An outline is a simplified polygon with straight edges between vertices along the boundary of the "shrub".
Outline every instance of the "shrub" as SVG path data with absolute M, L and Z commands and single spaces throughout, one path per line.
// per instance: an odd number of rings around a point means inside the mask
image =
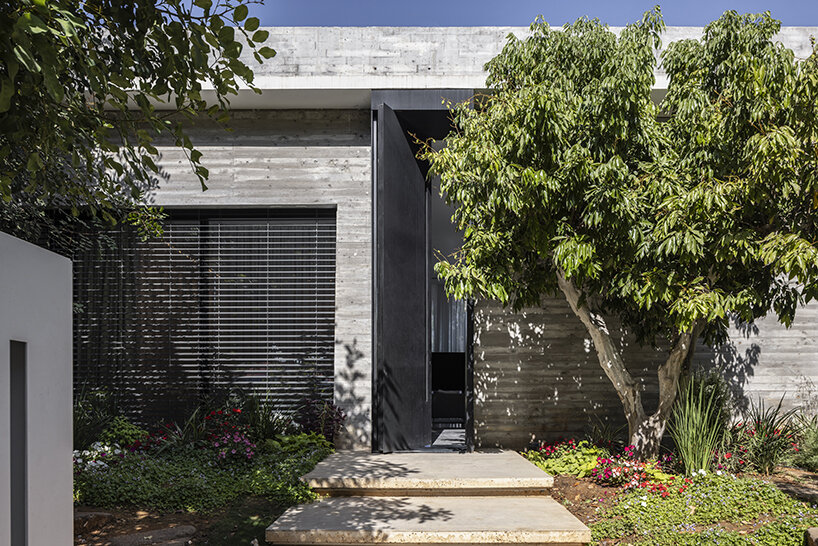
M 734 451 L 738 451 L 744 454 L 749 465 L 759 472 L 766 474 L 772 473 L 777 465 L 781 463 L 792 449 L 795 441 L 797 431 L 793 418 L 794 410 L 782 411 L 783 395 L 776 407 L 767 407 L 762 400 L 752 401 L 743 422 L 736 425 L 731 431 L 728 446 Z
M 597 464 L 597 458 L 607 455 L 607 451 L 602 448 L 591 445 L 588 441 L 575 442 L 575 439 L 560 443 L 541 446 L 539 450 L 529 450 L 523 453 L 527 459 L 551 475 L 569 475 L 579 477 L 587 477 Z
M 117 414 L 115 403 L 113 398 L 106 389 L 93 389 L 84 385 L 74 400 L 73 409 L 73 445 L 75 450 L 84 450 L 99 440 L 99 436 Z
M 228 461 L 224 464 L 214 464 L 212 451 L 192 449 L 162 452 L 123 452 L 115 458 L 116 464 L 75 464 L 74 497 L 76 502 L 107 508 L 130 506 L 168 510 L 206 511 L 225 504 L 241 496 L 256 495 L 291 504 L 310 500 L 316 497 L 299 478 L 330 453 L 332 449 L 325 440 L 308 437 L 281 440 L 294 449 L 288 451 L 262 453 L 249 462 Z M 96 460 L 107 458 L 98 455 Z
M 99 436 L 99 442 L 106 445 L 128 446 L 133 444 L 138 441 L 146 439 L 149 436 L 147 431 L 131 423 L 125 418 L 121 416 L 113 417 L 111 422 Z
M 674 408 L 672 418 L 669 424 L 670 434 L 674 442 L 679 461 L 685 473 L 689 475 L 696 471 L 710 469 L 714 456 L 722 445 L 725 432 L 724 417 L 726 400 L 722 397 L 721 390 L 708 376 L 693 375 L 687 384 L 682 387 L 680 398 Z

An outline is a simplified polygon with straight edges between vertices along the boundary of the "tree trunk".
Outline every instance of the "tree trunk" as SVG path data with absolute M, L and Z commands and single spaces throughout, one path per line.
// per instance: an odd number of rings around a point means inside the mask
M 580 305 L 581 293 L 572 280 L 566 279 L 562 272 L 558 272 L 558 283 L 572 310 L 585 326 L 594 344 L 600 365 L 614 387 L 622 403 L 629 430 L 630 443 L 634 446 L 637 458 L 655 458 L 676 398 L 679 378 L 682 368 L 688 357 L 693 351 L 698 328 L 694 327 L 690 332 L 681 333 L 677 338 L 667 359 L 658 369 L 659 391 L 659 402 L 656 412 L 651 415 L 646 414 L 641 397 L 641 388 L 627 369 L 624 363 L 621 352 L 615 343 L 604 318 L 600 313 L 592 311 L 588 305 Z

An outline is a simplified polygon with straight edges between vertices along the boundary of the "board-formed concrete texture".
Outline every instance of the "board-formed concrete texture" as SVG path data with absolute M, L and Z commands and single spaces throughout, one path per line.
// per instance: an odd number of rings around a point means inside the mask
M 584 435 L 598 419 L 614 429 L 625 424 L 621 403 L 599 364 L 596 353 L 587 332 L 563 298 L 546 298 L 538 308 L 527 308 L 515 313 L 502 309 L 498 303 L 480 301 L 475 308 L 474 373 L 475 395 L 475 434 L 477 447 L 524 448 L 533 438 L 548 440 Z M 775 406 L 784 394 L 783 405 L 787 408 L 802 408 L 810 414 L 818 413 L 818 302 L 812 302 L 798 310 L 792 326 L 787 328 L 777 322 L 773 316 L 759 320 L 754 328 L 729 328 L 730 341 L 719 347 L 697 346 L 693 363 L 701 368 L 720 370 L 740 409 L 751 401 L 762 399 L 768 407 Z M 619 340 L 624 347 L 625 361 L 634 377 L 643 387 L 642 397 L 648 407 L 654 407 L 659 394 L 655 363 L 667 357 L 662 348 L 640 347 L 624 333 Z
M 553 485 L 553 478 L 514 451 L 501 451 L 490 453 L 396 453 L 385 454 L 342 452 L 334 453 L 320 463 L 302 479 L 319 494 L 339 496 L 350 495 L 373 495 L 377 496 L 470 495 L 488 496 L 507 495 L 545 495 Z
M 73 543 L 72 448 L 72 280 L 71 263 L 68 259 L 0 232 L 0 417 L 0 546 L 22 546 L 19 540 L 13 545 L 11 540 L 10 471 L 10 354 L 11 341 L 25 343 L 26 468 L 27 524 L 27 544 L 31 546 L 66 546 Z
M 266 542 L 273 544 L 463 544 L 557 544 L 561 545 L 586 544 L 591 540 L 591 531 L 561 505 L 548 496 L 535 497 L 333 497 L 310 504 L 289 508 L 266 532 Z
M 371 89 L 481 89 L 485 87 L 484 64 L 501 51 L 510 33 L 522 38 L 529 33 L 528 27 L 264 27 L 270 33 L 266 44 L 277 50 L 277 55 L 262 65 L 253 60 L 251 48 L 244 48 L 242 59 L 256 72 L 253 84 L 263 91 L 259 96 L 246 88 L 230 101 L 234 109 L 269 108 L 369 108 Z M 787 47 L 793 49 L 797 58 L 806 58 L 811 52 L 810 35 L 818 36 L 818 27 L 783 27 L 776 38 Z M 702 28 L 670 26 L 665 29 L 662 41 L 664 46 L 673 41 L 701 37 Z M 656 89 L 666 89 L 667 80 L 661 68 L 656 69 Z M 615 33 L 621 31 L 622 27 L 610 27 Z

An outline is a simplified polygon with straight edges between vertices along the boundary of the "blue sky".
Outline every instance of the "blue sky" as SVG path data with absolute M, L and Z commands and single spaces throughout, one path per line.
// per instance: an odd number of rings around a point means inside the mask
M 561 25 L 584 15 L 598 18 L 611 25 L 621 25 L 639 19 L 642 13 L 655 5 L 656 1 L 625 0 L 621 1 L 586 0 L 316 0 L 266 0 L 264 6 L 255 6 L 251 11 L 267 26 L 487 26 L 497 25 L 527 26 L 540 12 L 551 25 Z M 716 18 L 726 9 L 734 9 L 740 12 L 757 12 L 769 9 L 773 16 L 789 26 L 818 26 L 818 0 L 737 1 L 708 0 L 674 1 L 661 3 L 666 24 L 700 26 Z

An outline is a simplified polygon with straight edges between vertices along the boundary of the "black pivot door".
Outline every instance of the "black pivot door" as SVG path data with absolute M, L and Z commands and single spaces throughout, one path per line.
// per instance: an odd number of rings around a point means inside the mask
M 431 443 L 431 406 L 428 363 L 427 286 L 427 186 L 404 128 L 393 110 L 381 103 L 376 109 L 375 126 L 376 135 L 375 211 L 375 361 L 376 449 L 387 452 L 423 448 Z

